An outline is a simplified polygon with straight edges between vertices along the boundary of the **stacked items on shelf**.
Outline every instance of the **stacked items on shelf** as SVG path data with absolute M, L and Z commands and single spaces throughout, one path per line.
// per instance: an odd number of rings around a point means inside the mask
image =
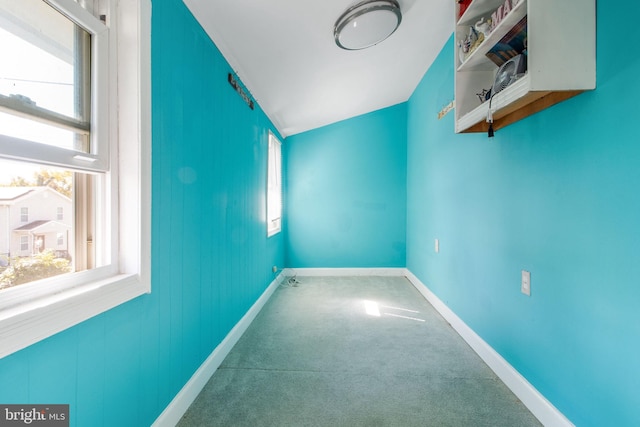
M 484 40 L 484 34 L 479 32 L 473 27 L 469 27 L 469 31 L 466 37 L 458 42 L 459 50 L 459 58 L 461 63 L 465 61 L 468 56 L 471 55 Z
M 478 17 L 474 25 L 467 26 L 468 32 L 463 29 L 462 34 L 464 38 L 458 40 L 459 56 L 460 63 L 463 64 L 482 43 L 500 24 L 522 0 L 505 0 L 502 4 L 485 16 Z M 461 3 L 459 11 L 466 11 L 467 7 L 463 8 Z M 463 20 L 461 17 L 465 14 L 459 12 L 459 22 Z M 525 34 L 526 32 L 526 21 L 525 23 Z M 521 48 L 518 53 L 522 52 Z
M 486 53 L 486 56 L 499 67 L 503 65 L 508 60 L 520 54 L 526 54 L 527 46 L 527 16 L 525 16 L 495 45 Z

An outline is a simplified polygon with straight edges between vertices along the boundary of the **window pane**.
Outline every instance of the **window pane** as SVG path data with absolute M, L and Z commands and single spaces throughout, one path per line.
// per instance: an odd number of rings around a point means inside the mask
M 58 215 L 64 212 L 73 212 L 76 205 L 74 191 L 74 173 L 71 171 L 23 163 L 0 160 L 0 290 L 52 276 L 77 270 L 74 259 L 76 255 L 75 242 L 77 231 L 72 215 Z
M 281 143 L 271 133 L 269 136 L 267 191 L 267 211 L 268 233 L 269 236 L 278 232 L 281 228 L 282 193 L 281 172 Z
M 83 152 L 87 152 L 87 150 L 81 150 L 77 148 L 78 144 L 87 145 L 88 137 L 83 135 L 79 135 L 75 132 L 29 119 L 20 117 L 0 111 L 0 131 L 3 135 L 35 142 Z
M 2 115 L 0 124 L 3 134 L 31 140 L 37 142 L 86 152 L 88 148 L 88 129 L 90 97 L 90 34 L 41 0 L 0 0 L 0 44 L 3 58 L 0 62 L 0 108 L 12 116 Z M 64 132 L 47 139 L 37 136 L 45 132 L 51 134 L 51 126 L 46 126 L 41 123 L 69 129 L 79 126 L 74 132 Z M 37 121 L 39 129 L 32 129 Z M 17 119 L 16 114 L 27 119 Z

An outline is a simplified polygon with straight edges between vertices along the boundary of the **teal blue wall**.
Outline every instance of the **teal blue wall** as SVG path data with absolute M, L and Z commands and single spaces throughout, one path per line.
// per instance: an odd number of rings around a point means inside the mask
M 287 253 L 287 267 L 404 267 L 406 262 L 405 253 L 406 225 L 406 104 L 401 104 L 286 138 L 284 146 L 285 165 L 286 213 L 285 229 Z
M 438 121 L 437 112 L 453 98 L 453 41 L 447 44 L 410 99 L 408 109 L 408 183 L 407 266 L 449 306 L 577 426 L 640 426 L 640 369 L 637 362 L 640 349 L 640 141 L 636 118 L 640 96 L 638 77 L 640 59 L 624 41 L 636 39 L 634 27 L 621 25 L 620 11 L 610 7 L 598 7 L 597 64 L 597 90 L 580 95 L 497 132 L 493 140 L 481 134 L 454 135 L 453 113 Z M 521 269 L 531 270 L 532 297 L 520 293 Z M 637 17 L 640 7 L 634 3 L 625 5 L 624 14 Z M 440 254 L 433 253 L 433 239 L 440 238 Z
M 200 365 L 263 292 L 273 278 L 271 266 L 285 264 L 282 234 L 267 239 L 265 213 L 267 131 L 274 128 L 261 110 L 251 111 L 227 83 L 228 65 L 180 0 L 153 0 L 152 37 L 153 154 L 152 161 L 152 293 L 125 304 L 21 351 L 0 360 L 0 403 L 70 403 L 72 426 L 146 426 L 152 423 Z
M 287 232 L 267 239 L 264 212 L 267 119 L 260 110 L 250 111 L 226 83 L 227 64 L 179 0 L 154 0 L 152 55 L 153 95 L 152 293 L 128 303 L 0 360 L 0 403 L 71 403 L 71 426 L 138 426 L 150 424 L 272 280 L 271 265 L 285 265 L 283 235 L 287 235 L 288 267 L 378 267 L 405 266 L 405 225 L 406 229 L 406 266 L 578 426 L 640 425 L 640 373 L 636 361 L 640 348 L 639 302 L 640 204 L 640 146 L 634 120 L 640 93 L 637 77 L 640 59 L 633 54 L 634 26 L 621 24 L 619 9 L 601 7 L 598 11 L 598 90 L 586 93 L 497 132 L 493 141 L 482 135 L 453 135 L 453 113 L 438 121 L 435 114 L 453 98 L 453 48 L 450 40 L 408 103 L 285 139 Z M 520 269 L 532 271 L 532 297 L 519 293 Z M 628 2 L 625 14 L 637 17 L 640 5 Z M 440 238 L 441 253 L 433 253 L 433 238 Z

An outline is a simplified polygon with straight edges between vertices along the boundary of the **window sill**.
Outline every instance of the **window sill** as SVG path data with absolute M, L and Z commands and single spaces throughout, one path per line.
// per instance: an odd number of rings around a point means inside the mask
M 280 233 L 281 231 L 281 229 L 274 229 L 272 230 L 268 230 L 267 237 L 268 238 Z
M 149 292 L 149 284 L 140 280 L 140 276 L 136 274 L 121 274 L 80 287 L 73 288 L 37 299 L 32 302 L 9 308 L 0 312 L 0 358 L 4 357 L 84 321 L 139 296 Z

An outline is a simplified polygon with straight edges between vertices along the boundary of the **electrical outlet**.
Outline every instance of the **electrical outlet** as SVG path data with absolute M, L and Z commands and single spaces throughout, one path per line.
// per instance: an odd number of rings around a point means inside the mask
M 435 239 L 434 244 L 434 249 L 435 253 L 439 253 L 439 239 Z
M 272 268 L 272 272 L 275 273 L 276 273 L 278 269 L 276 265 L 275 264 Z
M 521 291 L 524 295 L 530 296 L 531 294 L 531 275 L 530 271 L 522 270 Z

